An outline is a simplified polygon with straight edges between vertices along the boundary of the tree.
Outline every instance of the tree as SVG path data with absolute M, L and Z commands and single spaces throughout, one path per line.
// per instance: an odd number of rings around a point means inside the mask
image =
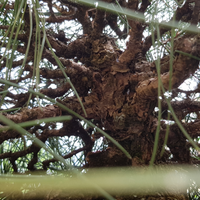
M 199 74 L 200 40 L 197 28 L 200 4 L 198 0 L 175 1 L 123 0 L 106 0 L 96 3 L 92 1 L 48 0 L 27 2 L 18 0 L 14 1 L 4 1 L 0 3 L 1 15 L 1 26 L 0 82 L 1 112 L 0 118 L 1 164 L 1 174 L 10 172 L 19 173 L 31 172 L 41 170 L 55 172 L 61 169 L 65 169 L 61 158 L 78 169 L 88 169 L 98 167 L 132 166 L 137 167 L 152 165 L 198 164 L 198 144 L 193 140 L 198 141 L 200 124 L 199 115 L 200 106 L 199 101 L 199 85 L 187 91 L 180 88 L 181 84 L 190 80 L 199 82 Z M 163 193 L 161 198 L 157 196 L 151 197 L 156 199 L 166 198 L 187 199 L 187 194 L 169 195 Z M 53 151 L 61 156 L 53 157 L 41 148 L 41 141 L 51 147 Z M 136 199 L 140 197 L 130 196 L 118 199 Z M 143 198 L 150 199 L 143 194 Z M 59 197 L 66 199 L 70 197 Z

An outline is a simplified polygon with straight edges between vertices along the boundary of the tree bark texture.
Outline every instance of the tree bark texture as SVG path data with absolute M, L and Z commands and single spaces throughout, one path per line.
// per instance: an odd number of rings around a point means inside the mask
M 108 146 L 105 150 L 93 152 L 92 149 L 96 140 L 103 136 L 98 132 L 94 132 L 91 127 L 85 129 L 78 118 L 74 116 L 70 122 L 63 122 L 63 126 L 57 130 L 54 123 L 25 128 L 31 133 L 44 142 L 49 138 L 54 137 L 74 136 L 82 139 L 84 147 L 62 156 L 67 159 L 80 152 L 85 151 L 85 168 L 127 166 L 140 167 L 149 165 L 152 155 L 157 127 L 159 123 L 155 110 L 158 104 L 158 78 L 162 83 L 165 91 L 169 91 L 169 86 L 171 82 L 171 91 L 173 99 L 180 92 L 184 93 L 179 87 L 185 80 L 195 74 L 199 67 L 199 60 L 195 58 L 200 56 L 200 36 L 196 34 L 177 34 L 174 39 L 173 59 L 172 66 L 172 74 L 170 78 L 170 55 L 164 55 L 160 60 L 160 77 L 157 72 L 156 67 L 158 60 L 150 61 L 146 59 L 146 55 L 153 43 L 151 35 L 144 38 L 143 33 L 148 24 L 137 20 L 128 19 L 129 28 L 124 25 L 124 31 L 119 28 L 117 15 L 103 10 L 86 6 L 72 1 L 64 0 L 54 3 L 50 0 L 40 2 L 46 5 L 51 15 L 45 18 L 46 23 L 59 23 L 76 20 L 81 26 L 83 33 L 72 40 L 66 37 L 64 32 L 46 29 L 46 35 L 59 61 L 64 67 L 65 72 L 76 89 L 80 97 L 87 114 L 85 115 L 76 95 L 65 95 L 71 88 L 53 55 L 46 41 L 42 54 L 42 60 L 45 59 L 57 68 L 43 66 L 39 68 L 40 79 L 45 80 L 46 87 L 40 89 L 41 93 L 53 99 L 94 123 L 97 127 L 101 128 L 123 146 L 131 155 L 132 159 L 127 158 L 114 144 L 108 141 Z M 169 134 L 167 144 L 167 148 L 161 157 L 161 152 L 168 127 L 164 121 L 168 114 L 168 107 L 162 91 L 162 120 L 160 124 L 160 132 L 155 164 L 197 164 L 198 162 L 191 157 L 190 149 L 191 145 L 186 138 L 176 123 L 169 126 Z M 25 107 L 13 113 L 6 112 L 2 109 L 3 115 L 16 123 L 57 116 L 68 115 L 69 113 L 55 104 L 49 104 L 45 106 L 25 106 L 29 99 L 33 100 L 37 97 L 26 92 L 16 94 L 8 91 L 4 97 L 6 103 L 15 104 L 12 108 Z M 198 115 L 195 120 L 185 123 L 181 121 L 183 126 L 192 139 L 197 138 L 200 134 L 200 122 L 199 117 L 200 103 L 187 97 L 184 101 L 173 100 L 171 104 L 179 120 L 183 120 L 187 114 L 194 112 Z M 199 1 L 194 0 L 191 8 L 191 1 L 186 0 L 182 7 L 177 7 L 175 20 L 185 22 L 189 22 L 195 26 L 199 21 Z M 18 168 L 15 163 L 17 159 L 30 153 L 34 155 L 27 165 L 29 171 L 36 170 L 34 165 L 38 162 L 37 152 L 41 149 L 34 144 L 25 149 L 17 152 L 5 152 L 0 154 L 0 159 L 10 158 L 14 172 L 18 172 Z M 26 75 L 9 81 L 19 84 L 35 75 L 35 66 L 31 64 L 34 59 L 36 21 L 35 16 L 32 12 L 33 22 L 33 34 L 27 59 L 23 71 Z M 30 30 L 30 16 L 27 8 L 24 19 L 24 30 L 16 37 L 20 42 L 16 49 L 20 54 L 25 54 Z M 131 0 L 127 1 L 119 0 L 119 5 L 144 14 L 152 4 L 149 0 Z M 153 196 L 144 195 L 140 197 L 129 196 L 125 197 L 116 197 L 116 199 L 189 199 L 185 194 L 170 195 L 162 194 Z M 116 39 L 103 31 L 107 25 L 121 39 L 129 38 L 124 51 L 120 50 L 116 44 Z M 0 132 L 0 142 L 22 137 L 17 131 L 8 129 Z M 48 170 L 49 164 L 57 161 L 56 159 L 44 160 L 42 164 L 44 170 Z M 22 66 L 23 60 L 13 60 L 12 69 Z M 170 31 L 169 28 L 159 27 L 161 37 Z M 14 8 L 14 3 L 4 6 L 4 13 Z M 6 58 L 3 58 L 0 68 L 2 74 L 6 66 Z M 186 97 L 193 93 L 199 93 L 199 85 L 195 90 L 185 92 Z M 100 197 L 87 197 L 79 199 L 104 199 Z M 0 29 L 7 30 L 10 26 L 0 25 Z M 56 89 L 49 88 L 49 84 L 56 84 Z M 7 86 L 0 84 L 0 91 L 4 90 Z M 115 3 L 111 0 L 105 0 L 103 2 Z M 155 39 L 159 39 L 155 30 Z M 43 130 L 41 134 L 37 133 L 39 129 Z M 0 122 L 0 127 L 7 125 Z M 60 15 L 55 14 L 56 8 Z M 41 39 L 44 34 L 41 30 Z M 161 43 L 166 44 L 160 40 Z

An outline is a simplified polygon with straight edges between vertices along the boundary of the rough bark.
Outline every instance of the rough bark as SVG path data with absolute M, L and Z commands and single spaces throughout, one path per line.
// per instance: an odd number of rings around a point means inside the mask
M 152 156 L 156 130 L 158 123 L 158 118 L 154 112 L 158 102 L 158 75 L 156 69 L 156 61 L 150 62 L 144 57 L 152 45 L 152 36 L 143 38 L 143 31 L 148 25 L 137 20 L 129 19 L 129 39 L 124 51 L 119 50 L 116 44 L 115 39 L 103 33 L 104 28 L 108 25 L 116 34 L 120 38 L 127 38 L 126 25 L 122 31 L 117 25 L 118 18 L 115 14 L 78 4 L 71 1 L 57 1 L 64 4 L 67 9 L 49 0 L 45 2 L 51 15 L 44 20 L 49 23 L 59 23 L 76 19 L 82 26 L 83 34 L 72 41 L 65 37 L 65 33 L 61 31 L 57 33 L 53 30 L 46 30 L 47 37 L 57 57 L 64 67 L 63 71 L 59 67 L 55 68 L 49 68 L 45 66 L 39 69 L 40 77 L 45 80 L 46 88 L 41 89 L 40 93 L 55 99 L 75 112 L 89 120 L 93 120 L 94 124 L 103 129 L 126 149 L 132 157 L 131 161 L 114 145 L 108 141 L 108 148 L 103 151 L 92 152 L 94 141 L 102 136 L 97 132 L 93 133 L 91 128 L 85 129 L 75 116 L 70 122 L 63 122 L 63 127 L 55 130 L 55 124 L 38 125 L 26 129 L 44 142 L 49 138 L 54 137 L 75 136 L 81 138 L 85 146 L 62 156 L 66 159 L 84 150 L 86 162 L 84 168 L 126 166 L 148 166 Z M 200 37 L 196 34 L 181 34 L 174 38 L 174 55 L 172 66 L 173 75 L 170 79 L 170 55 L 165 55 L 160 59 L 161 73 L 160 78 L 165 90 L 168 91 L 170 81 L 172 88 L 172 97 L 176 97 L 179 92 L 185 92 L 188 97 L 190 93 L 200 92 L 199 86 L 193 91 L 180 91 L 179 87 L 185 80 L 193 75 L 199 66 L 199 61 L 194 57 L 200 57 Z M 160 154 L 164 143 L 167 126 L 164 122 L 161 122 L 159 142 L 155 164 L 179 163 L 190 164 L 199 163 L 191 157 L 190 145 L 176 123 L 169 126 L 169 135 L 167 143 L 169 150 L 165 150 L 163 156 Z M 3 106 L 1 110 L 6 117 L 17 123 L 50 117 L 70 114 L 56 105 L 50 104 L 46 106 L 23 108 L 14 113 L 4 112 Z M 200 108 L 199 102 L 188 98 L 182 101 L 173 101 L 171 104 L 179 120 L 183 120 L 188 113 L 196 112 L 198 118 L 192 122 L 182 123 L 190 136 L 194 139 L 200 136 L 199 112 Z M 34 144 L 26 149 L 16 152 L 7 152 L 0 154 L 0 159 L 10 158 L 14 172 L 18 172 L 15 160 L 30 153 L 34 155 L 27 165 L 27 169 L 31 171 L 36 170 L 34 164 L 38 162 L 38 153 L 41 149 Z M 195 0 L 191 9 L 191 1 L 186 1 L 182 7 L 177 8 L 176 19 L 196 25 L 200 20 L 196 17 L 199 13 L 199 1 Z M 30 97 L 33 102 L 36 95 L 29 96 L 28 91 L 18 94 L 8 91 L 5 96 L 1 94 L 5 103 L 15 104 L 12 108 L 24 107 Z M 30 49 L 23 72 L 26 76 L 9 80 L 18 84 L 29 78 L 34 76 L 35 68 L 31 63 L 34 59 L 35 42 L 33 37 Z M 25 14 L 24 31 L 17 38 L 23 45 L 16 48 L 19 53 L 25 53 L 30 27 L 28 9 Z M 139 7 L 139 0 L 119 1 L 120 5 L 142 13 L 146 12 L 151 1 L 143 0 Z M 170 195 L 165 194 L 155 196 L 141 196 L 115 197 L 119 199 L 189 199 L 185 194 Z M 71 88 L 70 84 L 65 81 L 64 71 L 70 79 L 79 94 L 87 114 L 86 118 L 79 101 L 75 95 L 70 97 L 65 95 Z M 22 137 L 16 130 L 2 130 L 0 134 L 0 142 Z M 46 42 L 41 57 L 53 65 L 57 67 L 57 62 Z M 168 107 L 163 95 L 162 106 L 162 119 L 167 119 Z M 50 164 L 56 162 L 56 158 L 43 161 L 43 169 L 47 170 Z M 12 70 L 22 65 L 23 60 L 13 60 Z M 5 68 L 7 59 L 3 58 L 0 67 L 1 73 Z M 7 4 L 4 8 L 4 13 L 12 9 L 14 4 Z M 161 37 L 170 30 L 161 27 L 160 31 Z M 33 35 L 35 34 L 35 19 L 33 13 Z M 0 92 L 8 87 L 1 83 Z M 9 26 L 0 25 L 0 29 L 7 30 Z M 47 88 L 52 83 L 56 85 L 55 89 Z M 79 199 L 101 199 L 101 197 L 93 198 L 88 197 Z M 42 130 L 42 134 L 37 134 L 38 129 Z M 60 15 L 54 13 L 55 7 Z M 0 122 L 0 128 L 6 125 Z M 66 199 L 69 197 L 61 197 L 57 199 Z M 173 160 L 169 156 L 173 154 Z M 43 35 L 41 30 L 41 40 Z

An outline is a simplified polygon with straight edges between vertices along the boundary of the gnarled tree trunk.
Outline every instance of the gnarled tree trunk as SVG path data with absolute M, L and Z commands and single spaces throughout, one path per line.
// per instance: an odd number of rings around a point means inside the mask
M 198 34 L 176 34 L 174 41 L 174 50 L 172 65 L 172 75 L 170 75 L 170 55 L 164 55 L 160 60 L 160 76 L 156 69 L 157 60 L 153 61 L 146 60 L 146 55 L 153 43 L 152 36 L 144 37 L 143 33 L 148 24 L 129 17 L 128 22 L 130 29 L 127 36 L 127 26 L 122 31 L 117 24 L 119 20 L 115 13 L 110 13 L 105 10 L 94 8 L 71 1 L 64 0 L 55 2 L 49 1 L 42 1 L 49 8 L 50 16 L 44 19 L 49 23 L 60 23 L 65 21 L 76 20 L 82 26 L 83 34 L 71 41 L 63 31 L 46 30 L 47 37 L 59 61 L 65 67 L 64 69 L 77 91 L 87 114 L 86 118 L 77 95 L 72 96 L 64 95 L 72 88 L 68 82 L 63 82 L 65 77 L 60 67 L 54 68 L 46 67 L 38 68 L 40 75 L 47 87 L 40 90 L 41 93 L 51 98 L 55 98 L 57 102 L 61 103 L 80 115 L 93 122 L 97 127 L 101 128 L 113 138 L 132 156 L 131 160 L 109 140 L 105 150 L 92 152 L 94 141 L 102 136 L 99 132 L 95 132 L 90 128 L 85 128 L 75 116 L 70 122 L 63 122 L 63 126 L 57 130 L 53 124 L 47 124 L 43 127 L 35 126 L 27 130 L 44 142 L 53 137 L 75 136 L 81 138 L 85 146 L 62 157 L 66 159 L 84 150 L 86 162 L 84 168 L 127 166 L 140 167 L 149 165 L 152 156 L 155 140 L 157 127 L 160 123 L 158 147 L 154 163 L 158 165 L 172 164 L 176 163 L 183 164 L 194 164 L 190 151 L 191 146 L 176 123 L 170 125 L 167 146 L 162 156 L 161 154 L 167 130 L 167 124 L 163 121 L 159 121 L 155 109 L 158 105 L 159 88 L 158 79 L 162 82 L 165 91 L 169 91 L 171 82 L 172 98 L 176 97 L 179 92 L 184 92 L 177 88 L 199 68 L 199 60 L 195 58 L 200 56 L 200 39 Z M 38 119 L 69 114 L 66 110 L 54 104 L 50 104 L 45 106 L 24 108 L 15 113 L 4 112 L 3 115 L 17 123 Z M 0 159 L 9 158 L 13 166 L 14 173 L 18 171 L 15 161 L 26 154 L 33 153 L 33 159 L 26 165 L 29 171 L 37 170 L 34 165 L 38 162 L 38 153 L 41 148 L 33 144 L 26 149 L 17 152 L 0 154 Z M 199 2 L 194 0 L 194 5 L 191 9 L 191 2 L 186 0 L 182 7 L 177 7 L 175 20 L 189 22 L 194 25 L 198 24 Z M 183 120 L 188 113 L 200 111 L 199 103 L 189 98 L 183 101 L 173 101 L 171 104 L 179 120 Z M 27 75 L 11 81 L 19 84 L 28 78 L 34 76 L 34 67 L 31 63 L 34 59 L 35 38 L 32 37 L 28 56 L 23 70 Z M 118 3 L 125 8 L 142 13 L 148 13 L 148 10 L 154 3 L 147 0 L 140 1 L 136 0 L 124 1 L 120 0 Z M 24 54 L 26 50 L 30 28 L 30 17 L 27 5 L 24 23 L 24 31 L 16 37 L 23 45 L 17 47 L 16 51 Z M 15 104 L 12 108 L 23 107 L 28 101 L 29 97 L 34 101 L 35 95 L 29 96 L 28 92 L 17 94 L 8 91 L 4 97 L 5 102 L 9 102 L 5 97 L 10 97 Z M 116 199 L 188 199 L 186 194 L 169 195 L 164 193 L 153 196 L 144 195 L 138 196 L 116 197 Z M 129 34 L 129 38 L 124 51 L 119 49 L 114 38 L 103 31 L 106 26 L 110 27 L 119 38 L 125 39 Z M 200 134 L 199 130 L 200 122 L 197 118 L 196 121 L 182 124 L 192 138 L 197 138 Z M 21 137 L 17 130 L 3 130 L 0 135 L 1 144 L 7 140 Z M 49 63 L 59 66 L 46 42 L 42 54 L 42 59 L 46 59 Z M 167 119 L 168 107 L 162 91 L 161 94 L 162 119 Z M 49 159 L 42 162 L 43 169 L 47 170 L 51 163 L 56 163 L 57 159 Z M 36 16 L 32 13 L 33 20 L 32 35 L 36 34 Z M 22 66 L 23 60 L 13 61 L 13 68 Z M 161 39 L 170 29 L 168 28 L 160 28 Z M 13 8 L 14 4 L 7 4 L 4 9 L 7 13 Z M 48 80 L 56 85 L 56 89 L 48 88 Z M 0 66 L 1 72 L 6 66 L 6 58 Z M 8 26 L 0 25 L 0 29 L 8 29 Z M 60 16 L 55 14 L 53 8 L 60 12 Z M 8 86 L 1 84 L 1 91 Z M 116 1 L 105 1 L 112 4 Z M 158 39 L 156 32 L 154 39 Z M 1 126 L 6 126 L 2 121 Z M 191 92 L 199 92 L 199 89 Z M 67 196 L 59 199 L 69 198 Z M 41 30 L 41 40 L 43 35 Z M 87 197 L 82 199 L 92 199 Z M 164 46 L 170 39 L 166 43 L 162 42 Z M 99 197 L 94 199 L 103 199 Z M 41 134 L 38 129 L 42 130 Z

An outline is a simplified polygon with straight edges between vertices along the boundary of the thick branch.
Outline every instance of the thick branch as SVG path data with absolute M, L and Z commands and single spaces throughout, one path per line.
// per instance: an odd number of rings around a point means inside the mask
M 173 89 L 177 87 L 185 81 L 190 75 L 194 73 L 198 66 L 199 61 L 193 58 L 181 54 L 177 54 L 173 64 L 173 73 L 172 78 L 170 81 L 169 71 L 168 73 L 166 73 L 162 74 L 160 78 L 165 89 L 167 90 L 169 86 L 169 82 L 171 81 Z M 157 99 L 158 83 L 158 78 L 153 78 L 148 80 L 141 82 L 138 86 L 136 90 L 137 93 L 136 102 L 140 101 L 143 99 L 145 101 L 148 99 Z M 197 37 L 193 38 L 185 38 L 185 37 L 180 40 L 180 42 L 177 42 L 177 49 L 186 53 L 197 55 L 199 54 L 199 50 L 197 48 L 199 44 L 198 39 Z
M 21 109 L 23 110 L 19 113 L 11 115 L 12 114 L 4 114 L 7 118 L 15 122 L 15 123 L 19 123 L 31 120 L 33 120 L 45 118 L 51 117 L 60 116 L 60 108 L 54 105 L 48 105 L 50 106 L 42 107 L 38 107 L 30 109 L 25 109 L 27 108 Z

